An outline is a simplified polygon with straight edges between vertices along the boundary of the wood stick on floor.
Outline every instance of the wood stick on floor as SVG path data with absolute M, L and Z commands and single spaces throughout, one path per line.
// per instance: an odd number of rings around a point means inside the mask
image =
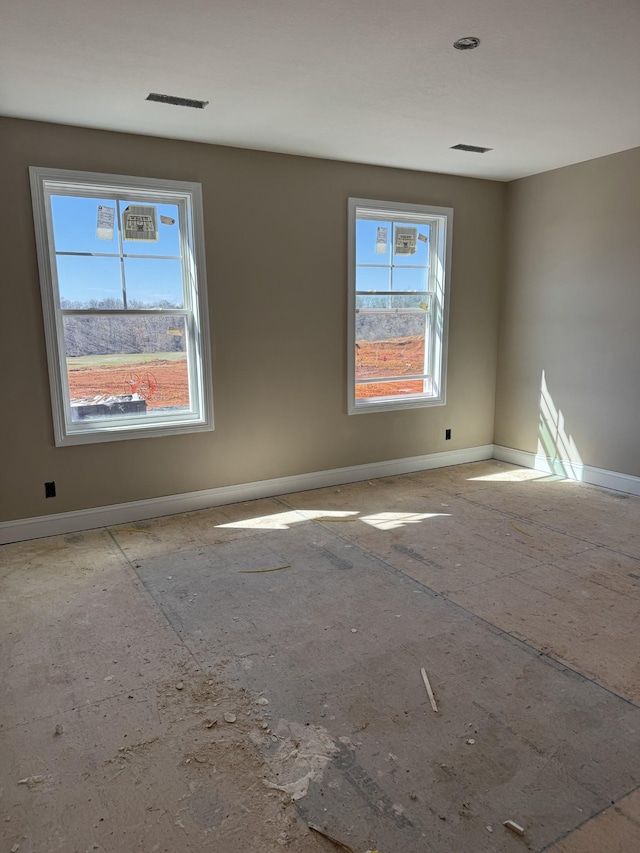
M 432 688 L 425 670 L 424 668 L 421 668 L 421 673 L 428 696 L 433 710 L 436 714 L 438 712 L 438 708 L 436 702 Z
M 350 853 L 355 853 L 354 849 L 348 845 L 336 839 L 315 825 L 309 824 L 310 829 L 330 841 L 339 848 Z
M 279 571 L 285 569 L 291 568 L 291 564 L 287 564 L 281 566 L 270 568 L 263 569 L 245 570 L 239 570 L 238 574 L 239 573 L 266 573 L 270 572 Z

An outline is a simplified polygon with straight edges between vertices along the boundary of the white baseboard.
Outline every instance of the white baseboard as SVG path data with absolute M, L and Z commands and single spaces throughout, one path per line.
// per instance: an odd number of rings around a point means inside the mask
M 427 455 L 360 465 L 284 477 L 113 505 L 10 521 L 0 523 L 0 544 L 27 540 L 132 522 L 162 516 L 204 509 L 210 507 L 360 481 L 491 459 L 494 451 L 493 444 Z
M 494 458 L 498 460 L 529 468 L 546 473 L 554 474 L 565 478 L 635 495 L 640 496 L 640 477 L 634 476 L 586 465 L 501 446 L 494 445 Z
M 516 465 L 586 483 L 640 496 L 640 478 L 625 474 L 539 455 L 534 453 L 496 445 L 486 445 L 458 450 L 321 471 L 156 498 L 30 518 L 0 522 L 0 545 L 55 535 L 65 534 L 101 527 L 105 527 L 244 501 L 384 477 L 485 460 L 493 458 Z

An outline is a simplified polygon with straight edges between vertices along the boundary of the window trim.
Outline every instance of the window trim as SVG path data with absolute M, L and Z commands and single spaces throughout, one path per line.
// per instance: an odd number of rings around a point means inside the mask
M 349 415 L 446 405 L 449 310 L 453 221 L 453 208 L 357 198 L 348 198 L 348 318 L 347 389 L 348 393 L 347 410 Z M 357 212 L 364 210 L 370 211 L 370 218 L 374 220 L 386 215 L 388 219 L 414 221 L 417 215 L 445 218 L 444 234 L 440 233 L 439 238 L 443 245 L 438 250 L 444 257 L 443 297 L 440 306 L 434 304 L 436 310 L 441 307 L 442 312 L 439 380 L 439 390 L 436 395 L 428 396 L 358 401 L 356 397 L 356 370 L 355 355 L 356 333 L 356 232 Z
M 55 445 L 63 446 L 153 437 L 214 430 L 211 356 L 202 197 L 200 183 L 59 169 L 31 166 L 29 170 L 49 378 Z M 49 195 L 56 195 L 45 187 L 48 182 L 57 182 L 66 195 L 85 197 L 94 189 L 120 196 L 150 193 L 157 197 L 165 195 L 168 202 L 176 203 L 185 218 L 185 230 L 180 233 L 183 255 L 183 275 L 186 268 L 192 281 L 192 288 L 184 286 L 184 308 L 174 310 L 193 324 L 189 338 L 198 375 L 189 377 L 190 394 L 195 401 L 193 412 L 157 417 L 152 420 L 130 417 L 125 423 L 105 425 L 104 421 L 89 423 L 73 423 L 70 416 L 65 357 L 60 345 L 64 341 L 63 318 L 57 281 L 52 217 Z M 85 309 L 84 315 L 100 313 L 100 309 Z M 124 309 L 121 313 L 125 316 L 134 314 L 134 309 Z M 108 309 L 108 314 L 119 314 L 119 309 Z

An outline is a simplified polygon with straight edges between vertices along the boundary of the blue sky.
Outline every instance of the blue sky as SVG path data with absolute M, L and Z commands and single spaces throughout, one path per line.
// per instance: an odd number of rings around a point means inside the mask
M 112 239 L 101 239 L 96 236 L 98 205 L 116 208 L 116 200 L 53 195 L 51 199 L 60 299 L 83 303 L 113 299 L 122 302 L 122 289 L 118 234 L 115 226 Z M 183 306 L 182 262 L 157 256 L 180 256 L 180 246 L 177 204 L 156 204 L 159 235 L 159 242 L 124 241 L 124 267 L 127 298 L 153 307 L 165 300 L 177 306 Z M 418 234 L 428 236 L 429 226 L 424 224 L 358 219 L 356 225 L 357 290 L 422 291 L 427 290 L 426 271 L 428 260 L 428 243 L 418 240 L 414 255 L 399 255 L 393 252 L 395 224 L 417 227 Z M 91 257 L 60 254 L 65 252 L 108 253 L 113 257 Z M 387 228 L 387 238 L 383 253 L 378 240 L 379 228 Z M 163 224 L 160 220 L 161 215 L 176 220 L 174 225 Z M 126 199 L 121 199 L 121 212 L 131 203 Z M 364 267 L 360 264 L 375 264 Z
M 53 195 L 51 201 L 56 252 L 89 252 L 115 255 L 107 258 L 71 256 L 57 253 L 58 282 L 61 298 L 84 303 L 94 300 L 99 302 L 108 298 L 122 300 L 122 289 L 117 226 L 111 240 L 99 239 L 96 235 L 98 205 L 115 208 L 116 200 Z M 144 242 L 124 241 L 123 248 L 125 255 L 134 256 L 124 258 L 125 277 L 128 300 L 137 300 L 153 306 L 165 299 L 181 307 L 183 303 L 181 260 L 167 260 L 156 256 L 180 256 L 180 247 L 177 204 L 156 204 L 159 235 L 159 242 Z M 172 218 L 176 224 L 168 225 L 160 222 L 160 215 Z M 126 199 L 121 199 L 121 212 L 131 203 Z M 150 255 L 155 257 L 143 258 L 139 255 Z

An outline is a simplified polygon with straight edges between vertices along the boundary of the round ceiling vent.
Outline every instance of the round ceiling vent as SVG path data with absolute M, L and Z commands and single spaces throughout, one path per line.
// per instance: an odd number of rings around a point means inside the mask
M 459 39 L 453 43 L 453 48 L 460 50 L 469 50 L 474 49 L 478 47 L 480 43 L 480 39 L 476 37 L 471 36 L 465 37 Z

